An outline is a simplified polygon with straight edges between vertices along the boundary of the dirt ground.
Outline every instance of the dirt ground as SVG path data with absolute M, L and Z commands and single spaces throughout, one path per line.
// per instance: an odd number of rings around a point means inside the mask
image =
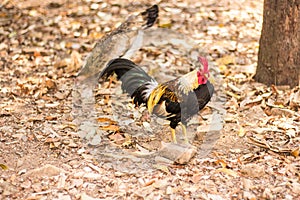
M 102 136 L 95 144 L 81 139 L 72 114 L 72 92 L 75 78 L 85 58 L 91 51 L 95 43 L 103 36 L 119 25 L 129 14 L 142 11 L 150 5 L 147 1 L 67 0 L 40 1 L 34 0 L 4 0 L 0 5 L 0 169 L 0 199 L 81 199 L 85 200 L 100 199 L 275 199 L 300 199 L 300 161 L 299 156 L 300 128 L 300 89 L 283 86 L 268 87 L 253 80 L 257 60 L 258 44 L 262 23 L 262 13 L 263 1 L 237 1 L 221 0 L 197 1 L 193 0 L 179 1 L 152 1 L 160 6 L 159 22 L 151 29 L 155 31 L 164 28 L 195 42 L 203 54 L 208 58 L 215 81 L 216 92 L 212 101 L 202 112 L 191 120 L 189 127 L 193 144 L 196 148 L 196 155 L 186 164 L 167 163 L 154 157 L 134 156 L 136 152 L 143 153 L 155 152 L 165 143 L 171 142 L 168 126 L 163 120 L 156 119 L 141 108 L 134 108 L 128 96 L 121 93 L 119 83 L 113 82 L 109 88 L 107 82 L 101 83 L 95 89 L 95 107 L 98 123 L 97 132 Z M 188 71 L 189 56 L 186 52 L 187 44 L 175 45 L 171 33 L 168 39 L 159 42 L 155 41 L 138 51 L 133 59 L 144 66 L 148 72 L 159 80 L 163 80 L 180 76 Z M 218 125 L 211 123 L 215 113 L 221 113 Z

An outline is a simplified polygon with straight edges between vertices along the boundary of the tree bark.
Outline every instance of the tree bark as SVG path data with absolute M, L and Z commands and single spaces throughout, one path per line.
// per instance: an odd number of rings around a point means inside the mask
M 261 36 L 259 44 L 258 63 L 255 79 L 257 81 L 269 85 L 289 85 L 292 87 L 299 85 L 300 73 L 300 0 L 264 0 L 263 24 Z

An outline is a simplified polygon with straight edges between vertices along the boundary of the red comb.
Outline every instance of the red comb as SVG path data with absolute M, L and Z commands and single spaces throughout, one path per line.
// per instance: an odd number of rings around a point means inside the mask
M 203 70 L 205 73 L 208 72 L 208 62 L 206 58 L 204 57 L 199 56 L 198 58 L 199 62 L 201 62 L 204 68 Z

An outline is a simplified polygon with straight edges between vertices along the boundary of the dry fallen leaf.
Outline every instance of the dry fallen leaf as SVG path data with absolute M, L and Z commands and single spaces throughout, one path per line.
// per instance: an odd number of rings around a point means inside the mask
M 120 130 L 120 127 L 117 125 L 106 125 L 108 126 L 104 126 L 98 127 L 102 130 L 108 131 L 112 131 L 116 132 Z
M 117 124 L 117 122 L 108 118 L 105 118 L 101 117 L 96 119 L 98 120 L 96 121 L 101 122 L 106 122 L 110 124 Z
M 291 151 L 291 154 L 295 157 L 299 157 L 299 153 L 300 153 L 299 147 Z
M 124 143 L 125 139 L 125 137 L 119 133 L 114 133 L 116 134 L 112 134 L 108 137 L 116 143 L 116 144 L 120 144 Z
M 0 162 L 0 168 L 4 170 L 8 170 L 9 169 L 5 164 L 1 164 Z
M 221 164 L 222 168 L 226 168 L 227 164 L 224 160 L 220 159 L 216 161 L 216 164 Z
M 217 61 L 216 59 L 217 64 L 222 65 L 235 64 L 235 57 L 230 55 L 227 55 L 223 57 L 218 59 Z
M 162 171 L 167 174 L 171 174 L 170 173 L 168 166 L 160 164 L 154 164 L 153 167 L 157 169 Z
M 226 168 L 220 168 L 215 171 L 217 172 L 222 172 L 226 174 L 234 177 L 238 177 L 239 176 L 237 172 L 233 170 Z

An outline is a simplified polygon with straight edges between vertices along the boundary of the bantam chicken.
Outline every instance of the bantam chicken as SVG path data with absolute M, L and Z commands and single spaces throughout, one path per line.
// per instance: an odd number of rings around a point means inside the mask
M 198 113 L 199 110 L 203 109 L 210 100 L 214 91 L 214 87 L 208 80 L 209 76 L 208 63 L 205 57 L 199 57 L 199 66 L 194 70 L 184 75 L 183 76 L 167 82 L 159 84 L 140 67 L 133 62 L 127 59 L 119 58 L 111 60 L 101 73 L 100 78 L 107 78 L 115 73 L 117 77 L 122 83 L 121 87 L 123 91 L 128 93 L 131 97 L 136 105 L 146 105 L 149 112 L 170 121 L 172 141 L 177 144 L 175 129 L 181 121 L 183 135 L 187 144 L 188 140 L 186 130 L 187 123 L 192 116 Z

